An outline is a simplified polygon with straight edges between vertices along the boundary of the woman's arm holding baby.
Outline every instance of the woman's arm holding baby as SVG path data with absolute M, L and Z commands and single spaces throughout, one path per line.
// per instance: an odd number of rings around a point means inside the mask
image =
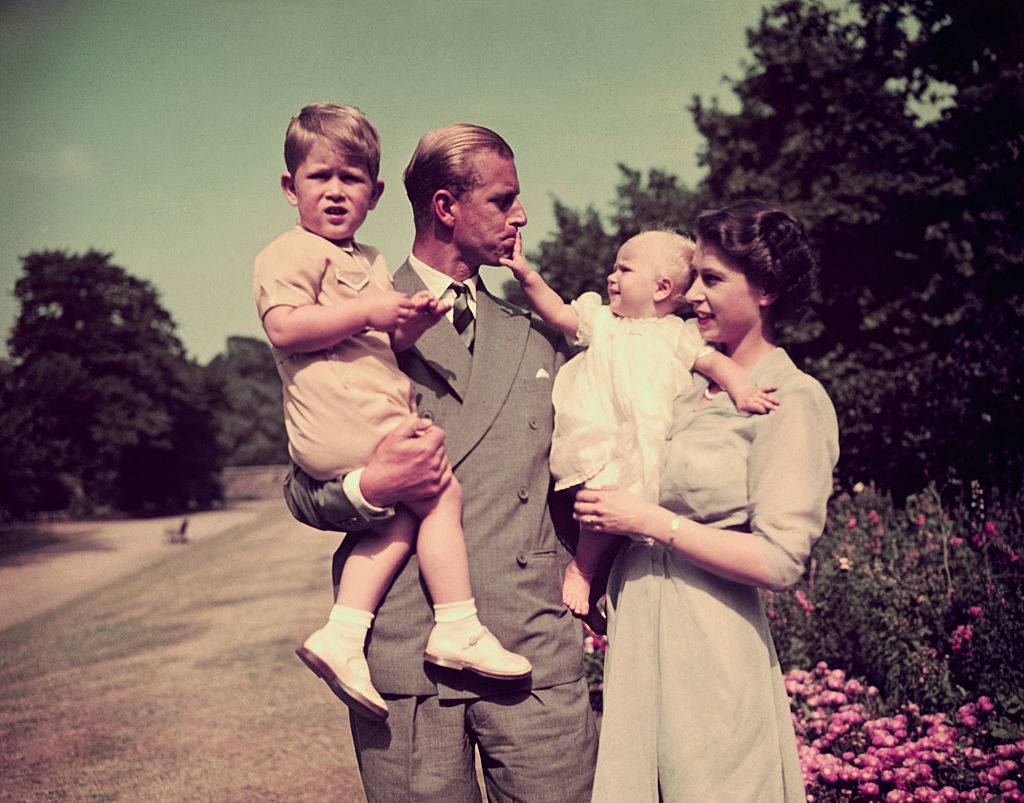
M 510 259 L 504 258 L 500 260 L 501 264 L 511 269 L 515 277 L 519 282 L 533 310 L 547 323 L 571 337 L 576 335 L 579 325 L 579 317 L 571 305 L 565 303 L 562 299 L 526 261 L 522 252 L 521 234 L 517 232 L 513 253 Z

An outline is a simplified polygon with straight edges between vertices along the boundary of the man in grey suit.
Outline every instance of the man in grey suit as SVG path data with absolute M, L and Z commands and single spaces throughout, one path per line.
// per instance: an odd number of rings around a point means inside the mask
M 423 651 L 431 623 L 431 607 L 413 555 L 398 575 L 377 612 L 366 651 L 373 681 L 388 702 L 389 716 L 382 724 L 349 716 L 366 797 L 371 801 L 480 801 L 473 763 L 474 746 L 479 746 L 489 801 L 589 801 L 596 750 L 596 732 L 583 673 L 580 626 L 561 602 L 561 578 L 568 556 L 555 531 L 550 509 L 548 456 L 553 420 L 551 393 L 553 376 L 563 361 L 556 334 L 518 308 L 492 296 L 477 274 L 481 264 L 496 265 L 511 253 L 517 230 L 526 223 L 512 151 L 498 134 L 479 126 L 455 125 L 429 132 L 421 139 L 404 175 L 417 232 L 410 257 L 394 275 L 395 288 L 410 295 L 425 288 L 454 306 L 451 312 L 398 358 L 401 369 L 413 380 L 420 416 L 437 424 L 418 438 L 410 425 L 384 438 L 368 465 L 336 481 L 320 484 L 293 467 L 285 494 L 295 517 L 317 528 L 356 532 L 392 515 L 395 503 L 434 494 L 456 473 L 462 486 L 465 534 L 473 588 L 480 616 L 507 648 L 528 657 L 534 666 L 532 675 L 522 680 L 496 680 L 423 663 Z M 350 535 L 335 556 L 335 578 L 353 540 Z

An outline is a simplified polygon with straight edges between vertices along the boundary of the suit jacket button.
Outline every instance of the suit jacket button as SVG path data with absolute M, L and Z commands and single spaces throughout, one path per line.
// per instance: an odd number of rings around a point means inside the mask
M 521 502 L 526 502 L 529 498 L 529 494 L 528 489 L 524 487 L 520 487 L 517 493 L 518 497 Z
M 517 562 L 521 567 L 525 567 L 527 565 L 528 561 L 526 553 L 523 551 L 519 551 L 516 557 Z
M 533 416 L 531 416 L 528 421 L 529 428 L 536 430 L 539 426 L 539 422 L 537 418 Z
M 420 413 L 420 418 L 430 421 L 434 421 L 434 414 L 429 410 L 425 410 Z

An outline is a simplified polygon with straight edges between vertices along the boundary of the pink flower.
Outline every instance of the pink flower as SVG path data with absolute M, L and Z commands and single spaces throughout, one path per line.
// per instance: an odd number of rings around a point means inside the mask
M 879 515 L 875 510 L 871 510 L 868 514 L 868 519 L 872 525 L 876 525 L 879 523 L 880 519 Z
M 967 611 L 969 615 L 975 618 L 981 617 L 983 613 L 982 607 L 978 606 L 970 606 Z
M 851 516 L 847 522 L 847 529 L 852 530 L 856 528 L 858 522 L 856 518 Z

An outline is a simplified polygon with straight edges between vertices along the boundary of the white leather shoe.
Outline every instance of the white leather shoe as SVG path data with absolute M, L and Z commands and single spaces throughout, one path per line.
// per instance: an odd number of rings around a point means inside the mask
M 308 668 L 324 680 L 335 695 L 359 716 L 377 722 L 385 720 L 388 715 L 388 706 L 371 682 L 367 662 L 361 651 L 355 652 L 326 628 L 321 628 L 309 636 L 302 646 L 296 649 L 296 653 Z
M 523 656 L 506 650 L 486 627 L 481 626 L 479 631 L 466 637 L 442 634 L 436 624 L 428 639 L 424 655 L 425 661 L 441 666 L 456 669 L 466 669 L 487 677 L 502 679 L 514 679 L 528 676 L 532 671 L 532 664 Z

